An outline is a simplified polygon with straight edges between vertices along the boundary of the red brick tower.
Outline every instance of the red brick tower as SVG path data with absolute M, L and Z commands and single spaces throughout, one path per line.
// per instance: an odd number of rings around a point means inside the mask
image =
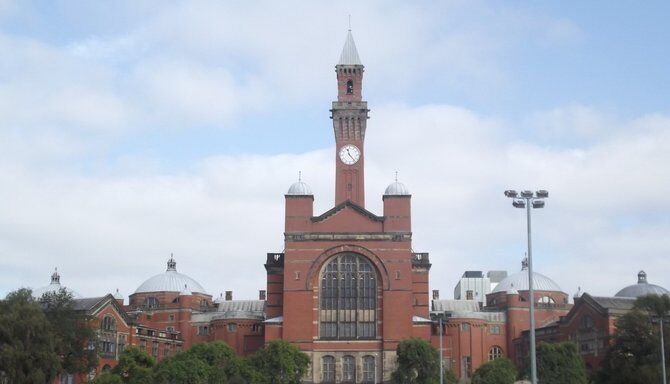
M 428 296 L 428 273 L 430 266 L 428 253 L 414 253 L 411 244 L 411 198 L 405 186 L 397 181 L 388 186 L 383 197 L 384 215 L 378 216 L 364 208 L 364 141 L 368 109 L 361 96 L 363 69 L 350 31 L 337 67 L 338 100 L 333 102 L 332 115 L 336 144 L 336 200 L 333 208 L 318 216 L 313 215 L 313 195 L 307 184 L 300 180 L 292 185 L 285 197 L 285 247 L 283 253 L 269 253 L 267 259 L 267 300 L 265 330 L 265 341 L 281 338 L 298 346 L 312 357 L 311 370 L 305 378 L 305 382 L 388 382 L 395 367 L 395 351 L 399 340 L 414 336 L 430 339 Z

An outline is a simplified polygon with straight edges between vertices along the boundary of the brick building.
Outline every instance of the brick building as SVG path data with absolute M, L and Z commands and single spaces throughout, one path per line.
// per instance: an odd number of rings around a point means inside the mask
M 98 348 L 101 358 L 96 374 L 114 366 L 126 345 L 135 345 L 161 360 L 200 342 L 224 341 L 242 355 L 250 354 L 272 340 L 282 339 L 296 345 L 311 358 L 310 370 L 303 380 L 308 383 L 388 383 L 396 366 L 396 347 L 401 340 L 411 337 L 423 338 L 442 350 L 445 364 L 461 378 L 467 378 L 483 363 L 501 357 L 508 357 L 521 367 L 526 362 L 529 302 L 535 302 L 538 340 L 555 341 L 569 339 L 588 346 L 583 352 L 594 351 L 595 357 L 584 354 L 588 364 L 596 368 L 612 333 L 616 317 L 628 310 L 632 299 L 618 298 L 598 298 L 585 294 L 571 307 L 567 295 L 550 277 L 534 273 L 535 297 L 529 297 L 527 267 L 522 262 L 522 271 L 507 276 L 502 270 L 488 275 L 466 273 L 455 290 L 456 300 L 441 300 L 436 290 L 429 301 L 429 253 L 415 252 L 412 243 L 411 196 L 406 186 L 395 179 L 381 196 L 384 211 L 377 215 L 365 208 L 365 138 L 369 109 L 362 96 L 364 69 L 350 31 L 336 67 L 337 99 L 332 103 L 331 114 L 335 143 L 335 200 L 331 209 L 314 214 L 314 197 L 307 183 L 300 179 L 290 187 L 285 196 L 284 249 L 265 255 L 266 289 L 259 291 L 258 300 L 234 300 L 231 290 L 215 300 L 196 280 L 177 271 L 177 262 L 170 256 L 165 271 L 147 279 L 131 294 L 127 306 L 119 294 L 83 299 L 71 290 L 78 307 L 96 318 L 100 341 Z M 55 271 L 50 285 L 35 291 L 36 296 L 62 288 L 59 275 Z M 64 374 L 60 383 L 79 383 L 82 378 Z M 649 287 L 626 287 L 627 291 L 650 291 Z M 442 330 L 438 324 L 436 317 L 442 317 Z

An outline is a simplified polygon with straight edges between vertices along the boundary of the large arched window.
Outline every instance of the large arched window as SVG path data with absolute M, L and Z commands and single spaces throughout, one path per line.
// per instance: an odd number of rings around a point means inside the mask
M 363 372 L 362 383 L 374 383 L 376 378 L 375 357 L 370 355 L 363 356 Z
M 333 356 L 327 356 L 322 357 L 322 383 L 335 383 L 335 360 Z
M 503 352 L 501 347 L 497 346 L 493 346 L 489 351 L 489 357 L 488 355 L 489 361 L 491 361 L 503 357 Z
M 320 293 L 320 338 L 325 339 L 368 339 L 376 337 L 376 275 L 370 262 L 363 256 L 351 253 L 344 253 L 335 256 L 329 260 L 321 274 Z
M 348 355 L 343 357 L 342 362 L 342 368 L 343 372 L 342 382 L 347 383 L 354 383 L 356 380 L 356 367 L 355 360 L 353 356 Z

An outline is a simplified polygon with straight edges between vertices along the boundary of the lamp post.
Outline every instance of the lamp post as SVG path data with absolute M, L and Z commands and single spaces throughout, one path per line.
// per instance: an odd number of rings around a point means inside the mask
M 660 315 L 662 316 L 652 318 L 652 322 L 659 322 L 660 333 L 661 355 L 662 382 L 662 384 L 667 384 L 666 370 L 665 363 L 665 359 L 664 336 L 664 332 L 663 327 L 664 321 L 664 316 Z
M 440 369 L 440 376 L 439 374 L 440 379 L 439 384 L 443 384 L 443 377 L 444 373 L 443 362 L 443 321 L 445 317 L 445 312 L 432 312 L 430 315 L 433 320 L 437 319 L 439 326 L 439 347 Z
M 532 249 L 531 232 L 531 207 L 535 209 L 543 208 L 546 203 L 542 200 L 548 197 L 548 190 L 539 190 L 534 193 L 529 190 L 523 190 L 518 193 L 514 190 L 506 190 L 504 194 L 507 197 L 513 199 L 512 205 L 516 208 L 526 208 L 527 224 L 527 244 L 528 266 L 529 295 L 530 339 L 530 352 L 531 384 L 537 384 L 536 350 L 535 333 L 534 305 L 535 306 L 533 279 Z

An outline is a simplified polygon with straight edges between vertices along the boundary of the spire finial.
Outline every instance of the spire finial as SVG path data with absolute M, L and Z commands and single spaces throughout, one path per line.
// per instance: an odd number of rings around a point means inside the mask
M 299 175 L 298 181 L 301 182 L 301 173 L 303 172 L 299 171 L 298 173 L 299 173 L 298 177 Z
M 398 172 L 396 169 L 395 174 L 395 182 L 398 182 Z
M 348 26 L 349 26 L 348 30 L 351 31 L 351 14 L 349 14 L 348 17 Z

